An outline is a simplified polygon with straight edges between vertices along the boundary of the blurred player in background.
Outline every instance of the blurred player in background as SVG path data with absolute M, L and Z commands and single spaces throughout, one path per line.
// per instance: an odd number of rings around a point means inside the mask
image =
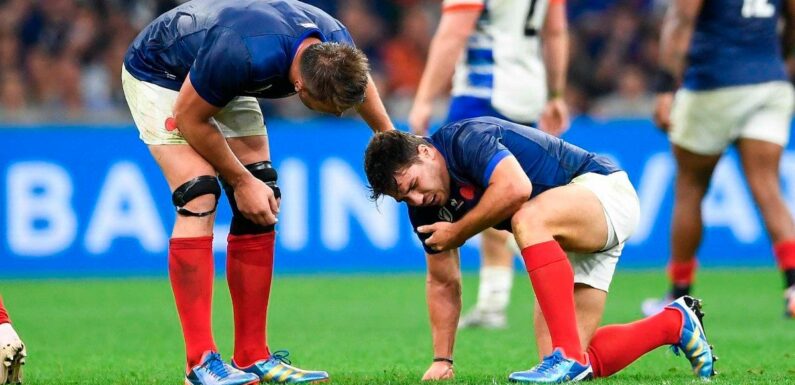
M 26 352 L 25 346 L 12 326 L 10 318 L 6 309 L 2 301 L 2 297 L 0 297 L 0 384 L 18 384 L 22 383 L 22 366 L 25 362 Z
M 699 302 L 689 297 L 679 298 L 657 314 L 630 324 L 599 327 L 613 274 L 625 242 L 638 226 L 640 209 L 637 195 L 626 174 L 607 158 L 591 153 L 538 130 L 491 117 L 462 120 L 445 125 L 429 138 L 396 131 L 376 134 L 366 148 L 365 169 L 374 200 L 384 194 L 407 204 L 412 225 L 424 246 L 428 271 L 426 290 L 433 339 L 434 361 L 424 375 L 424 381 L 453 378 L 453 349 L 461 304 L 461 274 L 458 248 L 469 238 L 490 227 L 512 231 L 521 251 L 536 298 L 535 313 L 535 335 L 542 363 L 529 370 L 512 373 L 509 378 L 513 382 L 550 383 L 586 380 L 595 377 L 605 377 L 617 372 L 644 354 L 660 346 L 670 344 L 683 351 L 699 378 L 708 378 L 713 375 L 713 356 L 702 326 Z
M 491 116 L 538 127 L 543 131 L 558 136 L 569 127 L 569 113 L 562 96 L 565 88 L 568 56 L 568 41 L 565 0 L 443 0 L 441 20 L 432 41 L 426 66 L 408 120 L 413 133 L 427 135 L 434 100 L 446 91 L 452 78 L 453 87 L 447 122 L 481 116 Z M 513 260 L 515 246 L 510 248 L 506 242 L 514 243 L 508 232 L 488 228 L 481 235 L 481 267 L 477 302 L 473 309 L 461 319 L 459 327 L 503 328 L 507 325 L 506 310 L 509 303 L 514 271 Z
M 125 95 L 141 137 L 160 166 L 173 193 L 172 200 L 178 211 L 169 247 L 169 273 L 186 346 L 187 364 L 186 383 L 197 385 L 221 384 L 228 385 L 267 382 L 292 383 L 326 380 L 329 376 L 323 371 L 307 371 L 290 366 L 283 352 L 270 353 L 266 338 L 266 318 L 273 270 L 274 232 L 281 194 L 276 184 L 277 172 L 271 166 L 267 134 L 257 98 L 281 98 L 296 95 L 310 109 L 339 116 L 348 109 L 355 108 L 375 132 L 393 128 L 370 76 L 368 62 L 363 53 L 355 48 L 346 27 L 320 9 L 291 0 L 194 0 L 161 15 L 141 32 L 127 51 L 122 76 Z M 210 328 L 213 276 L 212 240 L 214 215 L 221 190 L 216 174 L 220 179 L 233 211 L 227 250 L 227 279 L 233 303 L 235 329 L 234 352 L 230 366 L 221 359 Z
M 671 258 L 668 271 L 672 287 L 663 300 L 650 299 L 643 303 L 643 313 L 652 314 L 671 299 L 690 293 L 697 265 L 695 256 L 701 241 L 703 227 L 702 222 L 701 203 L 707 191 L 714 168 L 727 148 L 734 144 L 741 159 L 745 175 L 772 242 L 775 256 L 786 283 L 786 315 L 795 316 L 795 224 L 781 194 L 779 165 L 783 150 L 789 141 L 793 104 L 793 88 L 789 82 L 782 57 L 781 39 L 777 33 L 780 17 L 784 15 L 784 45 L 787 55 L 792 54 L 795 47 L 795 0 L 676 0 L 671 3 L 663 24 L 661 40 L 660 71 L 656 82 L 657 94 L 655 121 L 669 136 L 678 168 L 673 212 Z M 674 92 L 681 82 L 681 87 L 674 98 Z

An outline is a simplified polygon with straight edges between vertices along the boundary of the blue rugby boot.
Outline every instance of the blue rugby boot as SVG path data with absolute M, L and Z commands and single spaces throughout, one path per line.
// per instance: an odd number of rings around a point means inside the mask
M 264 383 L 293 384 L 328 381 L 329 377 L 328 373 L 324 371 L 311 371 L 305 370 L 291 366 L 291 362 L 287 357 L 290 352 L 282 350 L 272 353 L 268 359 L 258 361 L 247 367 L 238 367 L 236 363 L 232 362 L 232 365 L 242 371 L 256 375 Z
M 581 364 L 575 360 L 565 358 L 561 349 L 557 348 L 549 355 L 544 357 L 541 363 L 529 370 L 525 371 L 514 372 L 509 375 L 509 381 L 513 382 L 530 383 L 555 383 L 574 382 L 590 380 L 593 378 L 593 371 L 590 362 L 585 365 Z
M 674 353 L 678 355 L 681 353 L 690 361 L 694 374 L 703 380 L 708 380 L 715 375 L 714 366 L 714 362 L 717 361 L 717 357 L 713 356 L 712 347 L 707 340 L 702 321 L 704 314 L 701 310 L 701 301 L 689 296 L 683 296 L 671 303 L 668 307 L 678 310 L 683 314 L 683 321 L 679 343 L 671 347 Z
M 225 363 L 217 352 L 208 351 L 203 355 L 200 363 L 192 368 L 186 376 L 185 381 L 185 385 L 240 385 L 257 384 L 260 378 L 255 375 L 241 371 Z

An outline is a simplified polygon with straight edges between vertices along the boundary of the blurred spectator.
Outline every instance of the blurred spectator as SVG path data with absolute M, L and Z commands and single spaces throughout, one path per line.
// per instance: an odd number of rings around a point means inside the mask
M 630 66 L 623 67 L 618 70 L 618 86 L 614 91 L 607 95 L 598 99 L 593 107 L 593 114 L 598 117 L 607 119 L 620 118 L 639 118 L 650 117 L 653 111 L 654 105 L 654 96 L 649 90 L 646 74 L 639 67 L 630 65 Z
M 126 121 L 130 119 L 122 97 L 119 72 L 123 55 L 138 31 L 155 17 L 186 0 L 0 0 L 0 116 L 6 121 L 56 121 L 65 119 L 95 122 Z M 602 116 L 647 116 L 648 77 L 657 60 L 657 42 L 664 0 L 567 0 L 570 22 L 571 58 L 567 98 L 574 111 L 585 114 L 595 112 Z M 438 0 L 305 0 L 332 13 L 347 26 L 357 45 L 368 55 L 377 85 L 394 118 L 399 121 L 404 118 L 422 72 L 430 38 L 438 18 L 428 13 L 438 10 Z M 267 117 L 305 118 L 315 116 L 309 110 L 289 108 L 285 105 L 262 101 Z

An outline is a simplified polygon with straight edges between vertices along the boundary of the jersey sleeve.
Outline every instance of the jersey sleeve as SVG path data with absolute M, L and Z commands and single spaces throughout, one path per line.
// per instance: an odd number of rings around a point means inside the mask
M 412 227 L 416 235 L 419 239 L 425 252 L 429 254 L 435 254 L 439 252 L 432 249 L 425 244 L 425 240 L 430 237 L 431 234 L 418 232 L 417 228 L 421 226 L 431 224 L 440 221 L 434 214 L 434 209 L 426 207 L 413 207 L 407 205 L 409 217 Z
M 488 129 L 488 123 L 479 123 L 475 125 L 470 125 L 461 129 L 452 139 L 451 148 L 455 162 L 454 166 L 458 171 L 483 188 L 487 187 L 492 174 L 498 163 L 504 158 L 512 155 L 510 151 L 499 141 L 498 130 Z
M 202 46 L 197 53 L 194 63 L 190 70 L 190 79 L 193 86 L 201 97 L 214 106 L 223 107 L 234 98 L 242 93 L 250 79 L 251 67 L 251 55 L 241 36 L 230 29 L 222 27 L 216 27 L 209 30 Z
M 464 10 L 481 10 L 485 8 L 485 0 L 444 0 L 442 3 L 442 11 L 444 12 Z

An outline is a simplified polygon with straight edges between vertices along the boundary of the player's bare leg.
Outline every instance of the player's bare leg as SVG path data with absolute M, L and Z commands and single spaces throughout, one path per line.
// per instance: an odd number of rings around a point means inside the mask
M 769 142 L 751 139 L 739 139 L 737 145 L 748 184 L 757 205 L 761 213 L 776 254 L 777 263 L 784 276 L 785 286 L 786 316 L 795 317 L 795 224 L 792 216 L 781 194 L 779 166 L 783 148 L 779 145 Z
M 690 293 L 696 269 L 696 252 L 701 242 L 703 230 L 701 203 L 707 191 L 715 167 L 720 159 L 721 155 L 699 155 L 684 149 L 676 145 L 672 145 L 674 154 L 677 164 L 677 174 L 675 184 L 675 193 L 671 229 L 671 257 L 668 268 L 668 275 L 671 282 L 671 289 L 662 299 L 654 298 L 645 300 L 642 305 L 644 315 L 651 315 L 661 310 L 674 299 Z
M 27 353 L 24 344 L 11 324 L 10 319 L 2 301 L 2 297 L 0 297 L 0 384 L 18 384 L 22 383 L 22 365 L 24 365 Z
M 598 197 L 589 189 L 579 184 L 570 184 L 544 192 L 526 203 L 512 218 L 513 232 L 519 246 L 542 314 L 546 323 L 553 353 L 544 357 L 541 364 L 529 370 L 512 373 L 509 380 L 521 382 L 551 382 L 584 380 L 592 377 L 592 371 L 579 336 L 574 296 L 574 273 L 564 250 L 583 253 L 591 253 L 604 249 L 608 239 L 608 226 L 603 207 Z M 550 367 L 565 368 L 562 372 L 557 370 L 551 371 Z
M 176 217 L 169 246 L 169 274 L 185 342 L 187 366 L 185 383 L 195 385 L 214 383 L 234 385 L 256 382 L 258 377 L 234 369 L 222 360 L 214 341 L 211 323 L 212 297 L 214 279 L 212 245 L 213 227 L 217 202 L 217 195 L 220 191 L 215 171 L 209 163 L 187 144 L 149 145 L 150 152 L 161 168 L 171 191 L 180 191 L 181 201 L 176 205 L 183 210 Z
M 481 264 L 477 302 L 473 308 L 460 319 L 458 328 L 480 327 L 490 329 L 499 329 L 507 326 L 507 317 L 506 313 L 509 302 L 513 280 L 513 263 L 514 253 L 506 244 L 511 238 L 510 232 L 493 229 L 487 229 L 481 233 Z

